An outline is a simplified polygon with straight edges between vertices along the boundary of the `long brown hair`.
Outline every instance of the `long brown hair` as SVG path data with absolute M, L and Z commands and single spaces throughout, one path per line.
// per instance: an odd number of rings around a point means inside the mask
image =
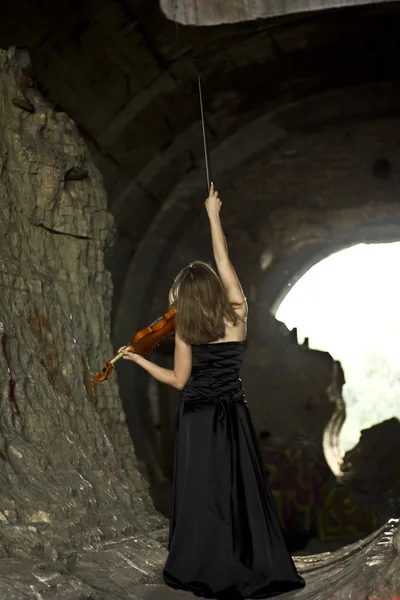
M 235 303 L 230 303 L 227 294 L 219 277 L 210 265 L 202 261 L 195 261 L 181 270 L 176 277 L 169 293 L 170 306 L 175 305 L 177 309 L 175 319 L 175 330 L 178 334 L 187 344 L 196 345 L 212 342 L 224 337 L 227 322 L 236 325 L 241 319 L 234 309 Z

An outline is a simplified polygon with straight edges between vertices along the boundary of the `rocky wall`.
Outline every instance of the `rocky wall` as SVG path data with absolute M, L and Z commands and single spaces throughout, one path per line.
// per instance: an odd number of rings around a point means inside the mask
M 136 458 L 125 421 L 115 377 L 106 384 L 95 384 L 91 370 L 100 370 L 113 353 L 110 341 L 111 278 L 104 268 L 103 253 L 112 241 L 114 232 L 113 220 L 109 213 L 101 176 L 74 124 L 66 114 L 55 110 L 34 90 L 28 89 L 27 96 L 34 112 L 16 106 L 21 95 L 17 84 L 20 77 L 13 50 L 0 52 L 0 355 L 0 558 L 32 556 L 59 558 L 71 556 L 77 549 L 132 535 L 143 535 L 161 528 L 166 524 L 154 511 L 145 482 L 137 471 Z

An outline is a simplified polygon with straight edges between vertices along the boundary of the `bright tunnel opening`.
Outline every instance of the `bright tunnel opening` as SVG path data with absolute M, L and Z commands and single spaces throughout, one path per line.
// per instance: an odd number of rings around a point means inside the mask
M 361 431 L 392 417 L 400 417 L 400 242 L 384 244 L 360 244 L 333 254 L 312 267 L 292 288 L 282 302 L 275 316 L 290 329 L 297 328 L 299 344 L 308 338 L 310 348 L 329 352 L 334 359 L 340 362 L 344 371 L 346 382 L 343 388 L 343 395 L 346 406 L 346 419 L 341 431 L 340 440 L 341 450 L 345 452 L 357 444 Z

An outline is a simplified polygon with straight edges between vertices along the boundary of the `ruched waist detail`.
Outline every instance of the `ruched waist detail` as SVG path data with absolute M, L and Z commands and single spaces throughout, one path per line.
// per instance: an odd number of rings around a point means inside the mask
M 226 381 L 221 380 L 205 381 L 204 375 L 203 377 L 198 379 L 192 377 L 183 389 L 181 393 L 181 400 L 185 402 L 216 402 L 223 399 L 227 401 L 235 402 L 244 399 L 244 392 L 240 378 L 237 378 Z

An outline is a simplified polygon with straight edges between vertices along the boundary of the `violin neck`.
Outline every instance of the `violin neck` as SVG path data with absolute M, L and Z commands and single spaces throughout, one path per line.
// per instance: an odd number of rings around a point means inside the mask
M 123 353 L 122 352 L 118 354 L 115 357 L 110 360 L 110 362 L 113 366 L 115 363 L 116 362 L 123 357 Z
M 110 364 L 113 365 L 119 360 L 123 357 L 123 353 L 122 352 L 118 354 L 115 357 L 110 360 Z M 126 349 L 132 349 L 131 345 L 129 343 L 126 347 Z

